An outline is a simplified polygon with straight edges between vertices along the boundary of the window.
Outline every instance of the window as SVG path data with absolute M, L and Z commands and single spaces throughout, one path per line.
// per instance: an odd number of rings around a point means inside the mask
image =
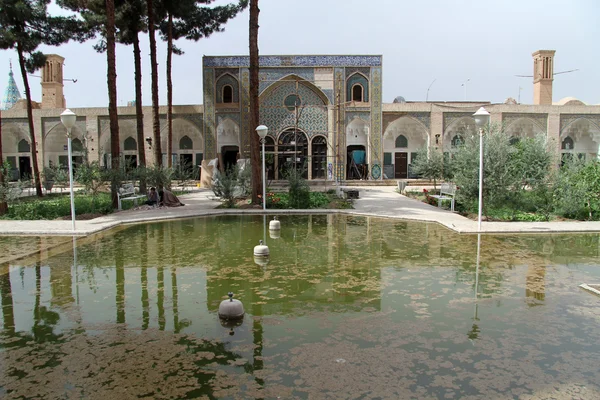
M 568 137 L 567 137 L 562 141 L 561 148 L 563 150 L 570 150 L 574 149 L 574 142 L 572 138 Z
M 132 137 L 128 137 L 124 142 L 124 150 L 127 151 L 136 151 L 137 149 L 137 144 L 136 140 Z
M 392 153 L 387 152 L 385 153 L 384 154 L 384 165 L 392 165 Z
M 302 106 L 300 97 L 294 94 L 292 94 L 287 96 L 284 100 L 284 104 L 286 108 L 290 111 L 295 111 L 295 107 L 298 106 Z
M 190 139 L 187 135 L 185 136 L 184 136 L 180 139 L 179 148 L 181 150 L 191 150 L 193 147 L 193 142 L 191 138 Z
M 357 84 L 352 87 L 352 101 L 361 102 L 363 102 L 363 94 L 364 90 L 362 86 L 363 85 Z
M 75 152 L 82 152 L 83 150 L 83 145 L 81 141 L 77 138 L 72 140 L 72 151 Z
M 407 138 L 403 135 L 399 135 L 396 139 L 395 143 L 395 147 L 398 148 L 407 148 L 408 146 L 408 142 Z
M 223 88 L 223 103 L 233 103 L 233 90 L 232 86 L 228 85 L 225 85 Z
M 464 142 L 463 138 L 459 135 L 456 135 L 452 138 L 451 143 L 451 147 L 453 147 L 453 148 L 461 146 Z
M 21 153 L 23 152 L 24 153 L 30 152 L 30 146 L 28 142 L 24 139 L 22 139 L 18 144 L 18 152 Z

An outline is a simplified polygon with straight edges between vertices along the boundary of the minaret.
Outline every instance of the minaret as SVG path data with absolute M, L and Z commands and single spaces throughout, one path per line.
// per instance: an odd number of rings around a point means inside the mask
M 17 101 L 21 99 L 21 96 L 15 81 L 12 69 L 12 62 L 10 62 L 10 70 L 9 75 L 8 86 L 6 87 L 2 101 L 1 110 L 8 110 L 12 108 Z
M 64 58 L 55 54 L 48 54 L 46 57 L 46 63 L 42 71 L 42 98 L 41 107 L 42 109 L 53 108 L 65 108 L 66 104 L 63 93 L 63 68 Z
M 534 94 L 533 105 L 552 105 L 552 89 L 554 72 L 553 71 L 553 61 L 555 50 L 538 50 L 532 54 L 534 63 L 533 79 L 534 87 Z

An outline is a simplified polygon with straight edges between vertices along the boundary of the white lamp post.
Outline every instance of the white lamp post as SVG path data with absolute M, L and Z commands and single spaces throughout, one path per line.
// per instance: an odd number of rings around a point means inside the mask
M 68 146 L 68 165 L 69 169 L 70 191 L 70 203 L 71 209 L 72 229 L 75 233 L 76 228 L 75 223 L 75 212 L 74 197 L 73 178 L 72 155 L 72 140 L 71 131 L 75 124 L 76 120 L 76 114 L 67 108 L 60 116 L 62 124 L 64 125 L 67 130 Z
M 262 173 L 263 205 L 263 210 L 266 210 L 266 188 L 265 165 L 265 146 L 266 138 L 268 131 L 268 127 L 264 125 L 261 125 L 256 128 L 256 131 L 260 138 L 262 145 Z
M 484 107 L 480 107 L 478 111 L 475 113 L 473 115 L 476 125 L 479 129 L 480 141 L 480 149 L 479 172 L 479 189 L 478 212 L 478 231 L 481 232 L 482 212 L 483 169 L 483 155 L 484 157 L 483 149 L 484 151 L 483 142 L 483 133 L 484 127 L 488 125 L 490 120 L 490 114 Z

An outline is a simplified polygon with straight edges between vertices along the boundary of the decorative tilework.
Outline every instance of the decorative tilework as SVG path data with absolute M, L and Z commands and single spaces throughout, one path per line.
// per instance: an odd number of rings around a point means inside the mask
M 547 132 L 547 114 L 540 114 L 518 113 L 502 113 L 502 122 L 506 127 L 510 127 L 513 123 L 522 118 L 528 119 L 533 121 L 535 125 L 539 127 L 543 132 Z
M 430 119 L 431 121 L 430 113 L 426 112 L 401 112 L 397 113 L 384 113 L 383 117 L 383 121 L 382 132 L 385 132 L 390 124 L 396 120 L 400 118 L 405 116 L 413 118 L 420 122 L 428 130 L 430 130 Z
M 173 114 L 173 118 L 174 120 L 178 119 L 182 119 L 191 122 L 199 131 L 199 132 L 203 134 L 203 115 L 201 114 Z
M 242 151 L 244 158 L 250 158 L 250 137 L 251 131 L 249 126 L 250 124 L 250 108 L 249 85 L 250 87 L 249 78 L 249 69 L 242 69 L 241 72 L 241 122 L 240 130 Z
M 345 169 L 346 146 L 346 135 L 345 128 L 342 123 L 338 123 L 337 121 L 345 122 L 345 109 L 342 105 L 339 109 L 336 105 L 335 110 L 336 125 L 335 134 L 336 136 L 333 141 L 335 148 L 335 161 L 334 172 L 335 180 L 338 181 L 345 179 L 346 167 Z M 335 104 L 343 104 L 345 101 L 345 81 L 344 68 L 335 68 L 334 73 L 334 92 L 336 96 Z
M 304 56 L 260 56 L 259 61 L 260 67 L 274 67 L 293 66 L 316 67 L 338 66 L 341 67 L 357 67 L 382 66 L 382 56 L 363 55 L 358 56 L 306 55 Z M 203 59 L 203 64 L 205 68 L 220 67 L 249 67 L 249 56 L 205 56 Z
M 443 115 L 443 132 L 445 133 L 448 127 L 455 121 L 459 119 L 464 117 L 468 117 L 472 118 L 473 112 L 444 112 Z
M 346 79 L 356 72 L 358 72 L 362 74 L 366 77 L 370 77 L 370 68 L 366 67 L 347 67 L 349 68 L 345 68 L 346 78 Z
M 268 87 L 286 77 L 292 75 L 299 77 L 310 82 L 314 82 L 315 77 L 314 72 L 314 68 L 261 68 L 259 72 L 259 96 Z
M 600 130 L 600 115 L 596 114 L 561 114 L 560 119 L 560 132 L 562 133 L 564 129 L 565 129 L 574 122 L 579 119 L 584 119 L 595 125 L 598 130 Z
M 239 103 L 239 85 L 238 80 L 231 75 L 226 74 L 218 78 L 216 85 L 216 103 L 223 103 L 223 87 L 227 85 L 231 86 L 233 90 L 233 103 Z
M 382 131 L 382 71 L 380 67 L 371 69 L 371 80 L 372 92 L 371 105 L 372 109 L 371 116 L 371 131 L 369 136 L 371 151 L 371 175 L 373 179 L 381 179 L 381 171 L 382 149 L 381 143 Z
M 215 69 L 215 76 L 217 80 L 223 75 L 225 74 L 229 74 L 236 78 L 237 79 L 239 79 L 239 68 L 217 68 L 219 69 Z
M 217 114 L 225 114 L 236 113 L 240 113 L 240 109 L 236 108 L 219 108 L 215 110 Z
M 238 113 L 230 113 L 224 114 L 219 113 L 217 116 L 217 122 L 225 119 L 228 118 L 235 122 L 239 127 L 240 125 L 240 114 Z
M 287 109 L 284 105 L 284 100 L 288 95 L 296 93 L 296 86 L 294 82 L 285 82 L 275 88 L 261 99 L 260 119 L 261 123 L 269 127 L 269 134 L 275 136 L 287 128 L 295 126 L 295 119 L 294 112 Z M 298 87 L 298 94 L 302 100 L 303 106 L 298 108 L 299 121 L 298 122 L 298 128 L 302 130 L 310 137 L 317 134 L 328 135 L 328 120 L 327 109 L 322 98 L 310 88 L 306 85 L 300 84 Z
M 204 159 L 211 159 L 216 158 L 217 153 L 216 144 L 217 146 L 216 136 L 214 94 L 215 87 L 214 84 L 214 70 L 211 68 L 204 68 L 204 75 L 203 83 L 204 93 L 204 137 L 205 143 L 204 147 L 205 151 Z
M 16 83 L 12 69 L 12 63 L 10 66 L 8 84 L 5 90 L 2 100 L 1 110 L 8 110 L 13 107 L 16 102 L 21 99 L 21 95 Z

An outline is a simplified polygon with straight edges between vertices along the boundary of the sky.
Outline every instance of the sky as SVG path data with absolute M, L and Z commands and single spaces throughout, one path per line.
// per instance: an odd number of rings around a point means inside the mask
M 521 78 L 514 75 L 532 75 L 533 65 L 531 54 L 538 49 L 556 50 L 554 72 L 578 70 L 555 76 L 553 102 L 571 96 L 590 104 L 600 104 L 600 54 L 598 41 L 600 37 L 600 0 L 499 0 L 495 1 L 467 0 L 422 0 L 412 1 L 387 0 L 259 0 L 259 51 L 261 55 L 328 54 L 383 55 L 383 102 L 392 102 L 397 95 L 410 101 L 488 101 L 501 104 L 510 96 L 525 104 L 533 102 L 533 78 Z M 173 59 L 174 105 L 202 104 L 202 55 L 249 55 L 248 28 L 249 10 L 227 23 L 223 32 L 197 42 L 181 40 L 176 43 L 186 53 Z M 106 107 L 108 103 L 106 79 L 106 55 L 95 52 L 92 47 L 96 39 L 82 44 L 73 42 L 57 47 L 40 47 L 46 54 L 54 53 L 65 57 L 64 78 L 78 79 L 76 83 L 65 82 L 64 92 L 68 107 Z M 117 45 L 117 81 L 118 105 L 123 106 L 135 98 L 132 47 Z M 12 59 L 17 84 L 24 98 L 24 88 L 18 66 L 16 51 L 0 51 L 0 90 L 2 95 L 8 81 L 9 59 Z M 148 39 L 146 35 L 142 38 L 143 74 L 143 105 L 151 105 L 149 48 Z M 161 105 L 166 104 L 166 45 L 159 40 L 158 55 Z M 33 100 L 39 101 L 41 96 L 40 78 L 29 77 Z M 53 14 L 62 13 L 61 9 L 52 3 L 49 9 Z M 227 4 L 225 0 L 217 0 L 214 4 Z

